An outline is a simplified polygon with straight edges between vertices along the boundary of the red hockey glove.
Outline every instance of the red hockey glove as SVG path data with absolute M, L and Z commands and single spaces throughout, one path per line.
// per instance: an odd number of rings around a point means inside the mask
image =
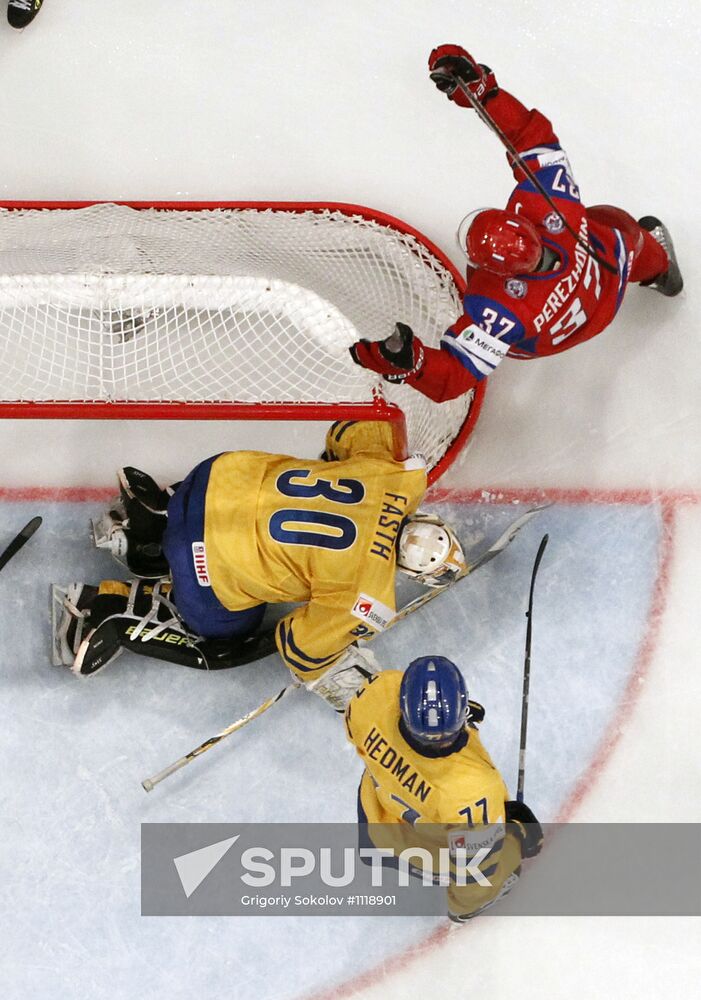
M 404 382 L 407 377 L 420 371 L 424 361 L 424 352 L 422 342 L 415 337 L 410 327 L 403 323 L 397 323 L 393 334 L 384 340 L 376 342 L 362 340 L 352 345 L 349 350 L 355 363 L 379 374 L 388 382 Z
M 429 67 L 430 77 L 436 86 L 459 106 L 470 108 L 471 104 L 458 85 L 460 82 L 483 104 L 498 93 L 498 86 L 493 72 L 486 66 L 477 63 L 467 51 L 460 46 L 447 44 L 439 46 L 432 51 L 429 57 Z

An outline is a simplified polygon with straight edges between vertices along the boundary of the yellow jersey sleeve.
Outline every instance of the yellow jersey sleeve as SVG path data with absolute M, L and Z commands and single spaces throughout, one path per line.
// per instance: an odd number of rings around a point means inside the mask
M 313 681 L 329 668 L 355 640 L 367 639 L 380 632 L 390 623 L 395 613 L 394 566 L 381 563 L 368 579 L 361 578 L 352 588 L 317 585 L 308 603 L 298 608 L 279 622 L 276 631 L 277 649 L 286 664 L 302 682 Z M 364 583 L 369 593 L 359 590 Z
M 364 454 L 394 460 L 394 439 L 391 425 L 386 421 L 336 421 L 327 432 L 325 446 L 325 455 L 328 461 L 341 461 Z

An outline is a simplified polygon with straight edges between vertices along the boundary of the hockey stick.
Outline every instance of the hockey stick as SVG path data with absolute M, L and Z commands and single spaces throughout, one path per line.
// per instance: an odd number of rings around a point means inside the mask
M 618 275 L 618 269 L 600 256 L 595 249 L 588 241 L 579 236 L 561 213 L 544 187 L 513 144 L 481 103 L 471 92 L 463 82 L 458 79 L 457 86 L 468 100 L 478 116 L 499 139 L 519 168 L 542 196 L 560 220 L 567 231 L 584 250 L 606 270 L 612 274 Z
M 0 555 L 0 571 L 26 543 L 42 524 L 42 516 L 36 516 L 29 521 L 14 538 Z
M 549 539 L 548 534 L 544 534 L 536 555 L 531 578 L 528 608 L 526 613 L 527 625 L 524 666 L 520 742 L 519 751 L 519 764 L 517 788 L 517 801 L 523 802 L 524 794 L 526 748 L 529 699 L 532 624 L 532 614 L 535 582 L 541 560 Z
M 198 756 L 206 751 L 262 714 L 289 693 L 297 689 L 299 684 L 286 685 L 279 693 L 271 697 L 240 719 L 233 723 L 218 734 L 206 740 L 202 744 L 156 774 L 142 781 L 142 786 L 146 792 L 150 792 L 157 784 L 189 763 Z
M 262 714 L 290 692 L 302 685 L 294 683 L 287 686 L 242 718 L 233 723 L 216 736 L 205 741 L 197 748 L 153 776 L 142 781 L 142 786 L 148 793 L 160 782 L 232 733 L 237 731 Z M 537 513 L 552 505 L 547 503 L 531 508 L 509 526 L 490 547 L 483 552 L 453 583 L 457 582 L 487 563 L 507 547 L 521 528 Z M 386 627 L 385 631 L 392 626 L 436 597 L 454 584 L 435 589 L 416 598 L 399 611 Z

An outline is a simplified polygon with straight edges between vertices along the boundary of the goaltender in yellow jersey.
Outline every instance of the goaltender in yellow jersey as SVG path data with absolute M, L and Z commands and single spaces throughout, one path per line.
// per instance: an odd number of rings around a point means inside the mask
M 140 653 L 200 667 L 234 665 L 222 657 L 214 664 L 211 649 L 197 638 L 240 644 L 258 632 L 268 603 L 299 604 L 276 625 L 275 646 L 295 677 L 340 710 L 376 666 L 373 656 L 353 644 L 371 638 L 387 627 L 395 612 L 395 575 L 398 568 L 429 586 L 443 586 L 466 568 L 462 549 L 452 530 L 437 516 L 416 512 L 428 485 L 423 458 L 395 459 L 391 427 L 382 421 L 340 421 L 327 432 L 324 459 L 311 460 L 251 451 L 228 452 L 203 461 L 179 485 L 164 491 L 147 475 L 131 468 L 119 471 L 123 510 L 113 509 L 94 527 L 95 543 L 121 558 L 134 573 L 144 577 L 172 576 L 172 593 L 131 588 L 104 582 L 98 590 L 76 583 L 61 593 L 64 613 L 54 632 L 55 659 L 86 675 L 107 665 L 112 647 L 95 632 L 108 613 L 114 635 L 116 605 L 121 596 L 125 632 L 130 639 L 138 629 Z M 145 618 L 161 632 L 144 631 Z
M 395 857 L 406 849 L 422 847 L 431 853 L 435 873 L 440 869 L 439 848 L 447 848 L 454 859 L 458 845 L 466 851 L 466 860 L 480 850 L 484 851 L 478 866 L 487 885 L 468 874 L 463 885 L 456 884 L 454 865 L 448 893 L 448 909 L 452 918 L 459 921 L 471 917 L 508 891 L 517 879 L 523 857 L 533 856 L 540 848 L 541 830 L 529 807 L 509 800 L 507 787 L 482 743 L 476 726 L 484 718 L 484 708 L 468 699 L 463 675 L 452 661 L 440 656 L 426 656 L 413 660 L 405 672 L 387 669 L 369 680 L 350 702 L 346 710 L 347 734 L 365 766 L 359 789 L 358 815 L 363 841 L 377 848 L 392 848 Z
M 207 488 L 204 531 L 207 571 L 213 592 L 225 608 L 238 611 L 269 603 L 298 602 L 303 604 L 277 624 L 277 647 L 285 662 L 301 680 L 314 680 L 328 668 L 356 638 L 369 638 L 384 628 L 395 612 L 396 540 L 403 521 L 417 509 L 427 487 L 425 463 L 419 457 L 400 462 L 393 459 L 390 427 L 384 422 L 343 422 L 334 424 L 327 435 L 326 453 L 333 461 L 305 461 L 253 452 L 227 453 L 213 462 Z

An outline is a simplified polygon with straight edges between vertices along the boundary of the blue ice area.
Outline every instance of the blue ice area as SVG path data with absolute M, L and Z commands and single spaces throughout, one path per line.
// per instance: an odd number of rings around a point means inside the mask
M 68 1000 L 176 1000 L 204 993 L 239 999 L 286 1000 L 347 980 L 424 938 L 438 924 L 434 919 L 141 918 L 139 837 L 141 822 L 353 821 L 360 764 L 344 740 L 341 722 L 317 699 L 299 692 L 146 796 L 139 782 L 255 706 L 287 681 L 276 657 L 235 671 L 206 674 L 125 655 L 102 674 L 84 681 L 49 665 L 48 583 L 122 576 L 111 560 L 88 545 L 87 521 L 96 504 L 4 503 L 0 508 L 0 546 L 36 512 L 45 517 L 42 529 L 0 575 L 2 702 L 2 854 L 0 862 L 0 904 L 5 915 L 0 973 L 5 998 Z M 472 696 L 486 704 L 483 739 L 512 789 L 516 772 L 526 605 L 532 561 L 543 532 L 551 534 L 536 593 L 526 798 L 543 821 L 556 818 L 615 719 L 645 630 L 657 568 L 661 523 L 658 506 L 585 504 L 555 506 L 540 514 L 496 560 L 373 644 L 384 666 L 403 666 L 415 655 L 438 653 L 454 658 L 464 669 Z M 525 507 L 450 503 L 437 505 L 475 553 L 496 537 Z

